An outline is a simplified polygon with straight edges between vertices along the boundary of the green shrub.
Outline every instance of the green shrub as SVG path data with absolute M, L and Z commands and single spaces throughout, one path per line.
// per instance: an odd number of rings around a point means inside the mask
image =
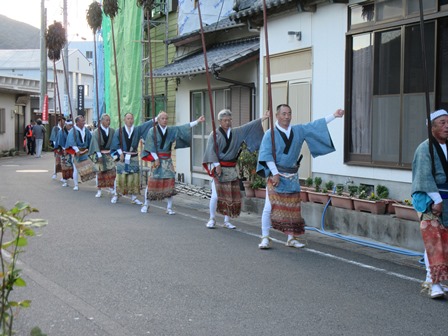
M 318 177 L 315 177 L 314 180 L 314 185 L 315 191 L 319 192 L 320 190 L 321 192 L 322 178 Z
M 17 315 L 20 308 L 26 308 L 30 306 L 31 300 L 24 300 L 19 302 L 10 300 L 10 295 L 13 289 L 26 286 L 26 282 L 20 277 L 21 270 L 17 268 L 18 256 L 25 251 L 24 249 L 28 243 L 26 238 L 36 236 L 33 229 L 41 227 L 47 224 L 47 221 L 40 219 L 25 219 L 29 214 L 39 211 L 24 202 L 17 202 L 13 208 L 9 210 L 0 205 L 0 241 L 1 249 L 0 253 L 1 269 L 0 277 L 1 281 L 1 300 L 0 323 L 0 335 L 11 335 L 15 332 L 12 330 L 14 319 Z
M 257 174 L 253 182 L 251 183 L 251 187 L 252 189 L 256 189 L 265 188 L 266 186 L 266 180 L 258 175 Z
M 327 191 L 328 192 L 332 192 L 334 187 L 334 182 L 330 180 L 331 181 L 326 182 L 325 184 L 325 188 Z
M 376 193 L 379 198 L 382 199 L 387 199 L 389 196 L 389 191 L 387 187 L 383 185 L 377 185 L 376 189 Z
M 242 150 L 238 158 L 238 167 L 240 174 L 240 178 L 245 178 L 247 181 L 254 182 L 256 174 L 256 170 L 258 159 L 258 151 L 250 152 L 247 148 L 245 144 L 243 144 Z
M 337 184 L 336 187 L 336 194 L 340 196 L 342 196 L 345 188 L 346 187 L 342 184 Z
M 312 187 L 313 183 L 313 179 L 312 177 L 308 177 L 305 181 L 305 186 L 308 187 Z
M 354 185 L 350 185 L 349 187 L 348 185 L 349 196 L 351 197 L 355 197 L 357 195 L 359 188 L 358 186 Z

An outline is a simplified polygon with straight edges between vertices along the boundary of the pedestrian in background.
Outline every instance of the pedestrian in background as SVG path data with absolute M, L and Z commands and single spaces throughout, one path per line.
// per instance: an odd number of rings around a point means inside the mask
M 27 154 L 30 155 L 34 155 L 35 153 L 35 145 L 33 133 L 33 128 L 35 124 L 36 123 L 32 120 L 30 120 L 30 124 L 28 124 L 25 128 L 24 135 L 24 139 L 26 139 L 27 143 Z
M 42 154 L 43 143 L 46 130 L 44 126 L 42 125 L 42 121 L 40 118 L 36 120 L 36 125 L 34 125 L 33 130 L 33 134 L 35 143 L 36 153 L 36 158 L 40 158 Z

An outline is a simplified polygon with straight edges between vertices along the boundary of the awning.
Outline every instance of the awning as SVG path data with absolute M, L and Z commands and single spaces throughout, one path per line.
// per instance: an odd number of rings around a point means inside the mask
M 227 69 L 241 65 L 252 59 L 258 58 L 259 54 L 259 37 L 234 41 L 214 45 L 207 50 L 207 56 L 209 71 L 219 73 Z M 153 78 L 179 77 L 196 75 L 205 73 L 204 56 L 201 49 L 198 53 L 191 55 L 160 68 L 153 70 Z

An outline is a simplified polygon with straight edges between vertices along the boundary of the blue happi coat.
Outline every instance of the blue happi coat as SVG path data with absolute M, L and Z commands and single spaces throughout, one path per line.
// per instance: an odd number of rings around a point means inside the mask
M 75 146 L 79 148 L 80 149 L 87 149 L 89 148 L 92 137 L 91 133 L 86 127 L 85 130 L 85 134 L 84 139 L 82 138 L 81 133 L 81 132 L 74 127 L 69 131 L 66 142 L 66 148 L 74 147 Z M 86 154 L 81 155 L 78 157 L 78 161 L 83 161 L 88 159 L 88 152 L 84 153 Z
M 57 145 L 58 133 L 62 130 L 58 124 L 56 127 L 55 125 L 52 129 L 49 140 L 52 144 L 52 147 L 55 149 L 59 148 L 58 147 Z
M 54 142 L 54 148 L 57 149 L 65 149 L 66 147 L 66 142 L 68 134 L 68 132 L 66 128 L 64 127 L 63 129 L 58 132 L 56 138 Z
M 117 155 L 118 150 L 120 149 L 124 152 L 133 153 L 137 152 L 140 140 L 145 138 L 149 130 L 154 124 L 152 119 L 138 126 L 134 126 L 133 132 L 129 136 L 126 130 L 126 126 L 121 127 L 121 133 L 119 129 L 115 130 L 110 148 L 112 157 L 113 156 Z M 139 157 L 135 156 L 131 158 L 131 164 L 127 165 L 119 162 L 117 164 L 117 174 L 128 173 L 132 174 L 139 172 L 138 158 Z M 121 148 L 120 145 L 120 132 L 121 134 Z
M 304 142 L 306 142 L 313 158 L 333 152 L 335 150 L 327 125 L 325 117 L 306 124 L 291 125 L 291 129 L 290 140 L 293 136 L 289 150 L 285 150 L 287 146 L 281 135 L 279 130 L 275 127 L 275 150 L 276 158 L 275 163 L 279 171 L 297 168 L 297 162 Z M 262 141 L 259 153 L 257 168 L 257 173 L 264 177 L 270 176 L 271 172 L 266 163 L 270 161 L 274 161 L 272 150 L 271 130 L 268 130 L 265 134 Z M 280 176 L 280 184 L 274 189 L 280 193 L 295 193 L 300 191 L 300 186 L 298 174 L 288 174 L 289 177 Z
M 154 128 L 151 128 L 146 136 L 144 150 L 142 153 L 142 158 L 148 157 L 152 153 L 156 153 L 163 161 L 163 157 L 171 154 L 172 143 L 176 142 L 175 148 L 178 149 L 183 148 L 187 148 L 191 146 L 191 125 L 189 123 L 181 126 L 168 126 L 166 129 L 165 135 L 162 136 L 162 131 L 157 126 L 157 134 L 156 143 L 154 140 Z M 171 157 L 163 162 L 161 161 L 161 165 L 152 171 L 152 177 L 156 179 L 167 178 L 175 178 L 175 172 L 173 167 Z M 155 148 L 157 143 L 157 149 Z

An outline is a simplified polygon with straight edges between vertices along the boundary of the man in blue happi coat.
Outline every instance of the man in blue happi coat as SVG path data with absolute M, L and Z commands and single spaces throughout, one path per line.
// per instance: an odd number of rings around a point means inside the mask
M 215 216 L 217 212 L 224 215 L 224 227 L 235 230 L 235 226 L 230 222 L 230 218 L 235 218 L 239 216 L 241 211 L 241 199 L 237 168 L 236 169 L 237 161 L 243 142 L 247 145 L 248 150 L 251 152 L 258 150 L 260 142 L 263 137 L 264 131 L 262 125 L 263 120 L 267 119 L 269 115 L 268 112 L 261 118 L 252 121 L 238 127 L 232 128 L 232 112 L 226 108 L 218 113 L 219 128 L 214 131 L 216 136 L 216 145 L 213 132 L 209 136 L 203 159 L 203 166 L 212 178 L 211 185 L 212 192 L 209 206 L 210 212 L 210 218 L 205 227 L 212 229 L 215 228 L 216 222 Z
M 111 203 L 117 203 L 119 195 L 130 195 L 133 204 L 141 205 L 143 204 L 137 197 L 140 193 L 140 171 L 138 153 L 138 147 L 140 142 L 146 135 L 154 123 L 153 118 L 138 126 L 134 126 L 134 117 L 132 113 L 126 113 L 124 117 L 124 125 L 121 129 L 117 129 L 114 134 L 111 146 L 111 155 L 113 156 L 117 155 L 119 159 L 116 166 L 116 188 L 115 195 L 111 198 Z
M 58 132 L 56 140 L 54 144 L 56 150 L 58 150 L 61 156 L 61 164 L 62 178 L 61 180 L 63 188 L 68 186 L 68 179 L 73 178 L 73 167 L 72 156 L 65 150 L 67 149 L 66 145 L 68 134 L 73 127 L 73 120 L 69 119 L 65 121 L 65 125 L 62 130 Z
M 61 167 L 61 154 L 62 154 L 58 148 L 57 139 L 58 141 L 58 133 L 64 129 L 66 118 L 62 116 L 58 119 L 58 124 L 53 127 L 50 136 L 49 140 L 51 145 L 52 148 L 53 146 L 55 160 L 54 169 L 54 173 L 52 177 L 54 179 L 58 178 L 57 177 L 57 173 L 62 172 Z
M 337 118 L 341 118 L 344 114 L 344 110 L 338 109 L 331 115 L 306 124 L 290 125 L 292 114 L 290 106 L 281 103 L 276 110 L 276 121 L 274 129 L 275 141 L 275 160 L 271 137 L 272 129 L 266 132 L 261 143 L 257 168 L 257 174 L 268 178 L 265 203 L 262 215 L 262 238 L 259 248 L 264 249 L 270 248 L 269 230 L 271 226 L 276 229 L 288 235 L 286 246 L 299 248 L 305 246 L 297 240 L 299 235 L 304 234 L 304 222 L 300 210 L 300 186 L 298 172 L 298 160 L 303 143 L 306 142 L 313 157 L 328 154 L 335 150 L 326 124 Z
M 191 146 L 191 128 L 206 120 L 203 116 L 194 121 L 184 125 L 178 126 L 168 126 L 168 115 L 165 111 L 161 111 L 158 115 L 158 125 L 150 129 L 146 137 L 144 149 L 142 153 L 142 159 L 154 162 L 150 174 L 145 192 L 145 202 L 140 212 L 147 213 L 150 200 L 161 200 L 167 198 L 167 206 L 166 213 L 173 216 L 175 213 L 172 208 L 172 196 L 176 195 L 175 188 L 175 170 L 171 156 L 172 144 L 176 143 L 176 149 L 187 148 Z M 153 136 L 156 129 L 156 137 Z
M 79 175 L 83 175 L 82 182 L 95 177 L 95 172 L 91 170 L 86 169 L 87 165 L 84 163 L 91 163 L 90 168 L 93 164 L 88 156 L 89 147 L 92 137 L 91 133 L 87 127 L 85 127 L 85 117 L 79 114 L 75 119 L 75 124 L 68 134 L 66 144 L 67 151 L 73 155 L 73 174 L 74 186 L 73 190 L 77 191 L 79 189 L 78 184 Z

